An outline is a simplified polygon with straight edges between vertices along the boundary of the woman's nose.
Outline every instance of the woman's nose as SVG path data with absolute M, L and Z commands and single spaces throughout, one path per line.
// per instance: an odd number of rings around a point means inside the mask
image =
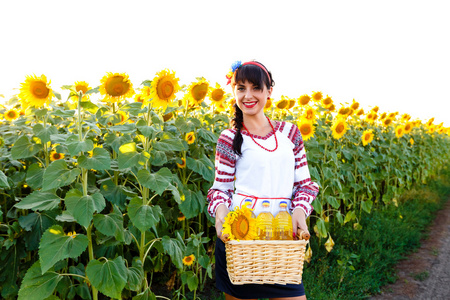
M 248 99 L 252 98 L 253 94 L 251 90 L 250 89 L 246 91 L 245 94 L 245 98 Z

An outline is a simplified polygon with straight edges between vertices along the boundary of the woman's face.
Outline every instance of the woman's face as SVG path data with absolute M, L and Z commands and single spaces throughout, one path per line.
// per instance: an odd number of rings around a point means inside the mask
M 258 113 L 262 113 L 265 105 L 272 92 L 272 86 L 269 90 L 264 84 L 263 86 L 255 85 L 248 81 L 236 83 L 233 92 L 238 106 L 242 111 L 244 115 L 257 115 Z

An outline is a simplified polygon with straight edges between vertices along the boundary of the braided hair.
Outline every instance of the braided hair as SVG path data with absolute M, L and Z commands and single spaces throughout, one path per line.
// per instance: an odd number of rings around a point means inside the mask
M 268 89 L 274 86 L 275 83 L 272 78 L 272 74 L 266 68 L 267 72 L 257 66 L 249 64 L 240 66 L 234 73 L 231 79 L 231 85 L 233 90 L 237 82 L 243 82 L 247 81 L 257 86 L 262 87 L 264 84 Z M 238 106 L 236 102 L 233 106 L 234 110 L 234 117 L 231 121 L 231 124 L 236 131 L 235 136 L 233 140 L 233 152 L 239 156 L 243 155 L 242 154 L 241 149 L 243 141 L 243 137 L 241 131 L 243 127 L 243 114 L 242 110 Z M 269 74 L 270 78 L 268 78 L 267 73 Z

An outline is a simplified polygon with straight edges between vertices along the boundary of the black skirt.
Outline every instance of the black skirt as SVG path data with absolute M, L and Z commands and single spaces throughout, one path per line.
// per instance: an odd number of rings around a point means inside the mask
M 216 287 L 220 290 L 234 297 L 242 299 L 264 298 L 281 297 L 293 297 L 305 295 L 303 284 L 288 284 L 284 285 L 278 284 L 251 284 L 235 285 L 231 283 L 226 266 L 226 254 L 225 245 L 221 240 L 217 238 L 216 243 L 215 257 L 216 261 L 215 267 L 216 279 Z

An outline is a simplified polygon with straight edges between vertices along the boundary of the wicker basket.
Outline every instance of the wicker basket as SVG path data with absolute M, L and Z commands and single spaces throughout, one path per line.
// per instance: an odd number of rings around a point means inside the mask
M 309 242 L 305 240 L 271 240 L 267 241 L 257 240 L 253 241 L 247 240 L 241 241 L 228 241 L 225 246 L 226 248 L 227 268 L 230 280 L 233 284 L 238 285 L 250 283 L 257 284 L 289 284 L 300 284 L 302 280 L 303 265 L 306 245 Z

